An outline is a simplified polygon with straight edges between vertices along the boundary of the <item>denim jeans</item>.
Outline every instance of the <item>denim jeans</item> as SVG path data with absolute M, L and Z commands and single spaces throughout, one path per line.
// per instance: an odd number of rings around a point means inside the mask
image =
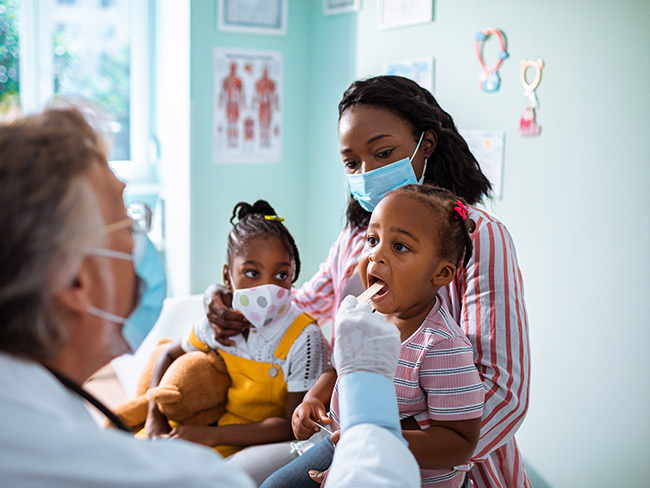
M 274 473 L 264 481 L 260 488 L 319 488 L 321 485 L 313 481 L 309 476 L 309 471 L 314 470 L 323 471 L 329 468 L 333 458 L 334 452 L 334 446 L 329 437 L 325 437 L 320 441 L 300 456 L 285 466 Z

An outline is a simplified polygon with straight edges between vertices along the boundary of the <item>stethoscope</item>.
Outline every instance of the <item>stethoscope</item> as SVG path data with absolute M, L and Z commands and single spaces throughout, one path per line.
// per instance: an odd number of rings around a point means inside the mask
M 80 396 L 92 405 L 98 410 L 118 429 L 127 432 L 132 433 L 131 429 L 117 416 L 112 412 L 99 400 L 87 391 L 83 389 L 80 385 L 64 375 L 49 367 L 45 366 L 66 388 Z

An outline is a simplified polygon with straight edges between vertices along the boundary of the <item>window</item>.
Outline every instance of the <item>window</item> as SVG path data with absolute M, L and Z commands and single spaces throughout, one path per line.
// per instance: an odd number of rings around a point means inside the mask
M 111 142 L 110 164 L 121 179 L 127 182 L 126 201 L 142 200 L 155 209 L 159 204 L 157 153 L 148 149 L 152 147 L 153 93 L 150 84 L 151 77 L 149 30 L 151 16 L 149 0 L 116 0 L 110 1 L 88 0 L 0 0 L 0 116 L 11 116 L 17 109 L 29 114 L 41 110 L 56 97 L 82 97 L 101 105 L 110 116 Z M 154 227 L 152 238 L 162 248 L 162 235 L 159 225 Z

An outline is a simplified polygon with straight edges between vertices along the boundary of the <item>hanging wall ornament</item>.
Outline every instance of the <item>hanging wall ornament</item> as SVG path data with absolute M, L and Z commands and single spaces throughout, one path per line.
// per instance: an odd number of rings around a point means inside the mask
M 479 62 L 481 64 L 482 70 L 479 76 L 479 88 L 486 93 L 492 93 L 499 90 L 501 80 L 498 71 L 501 67 L 504 61 L 508 56 L 506 48 L 506 40 L 505 35 L 501 30 L 493 28 L 486 28 L 476 34 L 476 51 Z M 496 36 L 500 44 L 500 50 L 498 53 L 498 62 L 492 67 L 486 66 L 483 56 L 483 48 L 485 41 L 492 35 Z
M 540 135 L 541 127 L 536 121 L 536 115 L 537 101 L 536 90 L 540 83 L 542 70 L 544 63 L 540 58 L 536 60 L 522 60 L 520 63 L 520 76 L 522 85 L 524 89 L 524 95 L 530 100 L 530 105 L 524 108 L 522 115 L 520 119 L 518 132 L 520 136 L 527 137 L 535 137 Z M 535 70 L 535 75 L 532 82 L 528 83 L 526 76 L 528 68 Z

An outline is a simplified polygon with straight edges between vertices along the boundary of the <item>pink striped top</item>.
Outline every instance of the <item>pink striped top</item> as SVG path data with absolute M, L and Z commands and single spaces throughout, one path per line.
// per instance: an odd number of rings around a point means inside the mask
M 454 281 L 440 292 L 451 315 L 468 337 L 474 349 L 474 361 L 484 386 L 485 401 L 480 440 L 472 460 L 475 464 L 471 468 L 470 477 L 477 487 L 531 487 L 514 439 L 514 434 L 522 423 L 528 407 L 530 364 L 527 314 L 525 309 L 523 283 L 512 238 L 502 223 L 481 210 L 470 207 L 470 216 L 478 225 L 472 236 L 474 251 L 466 269 L 460 269 Z M 300 308 L 317 317 L 321 324 L 333 318 L 341 300 L 346 281 L 356 272 L 357 262 L 364 244 L 365 229 L 346 227 L 333 245 L 327 259 L 314 277 L 295 293 L 295 301 Z
M 396 390 L 400 418 L 414 417 L 422 429 L 430 428 L 430 419 L 442 421 L 458 421 L 480 417 L 483 410 L 484 389 L 473 361 L 473 350 L 470 342 L 442 304 L 441 298 L 437 297 L 435 304 L 418 330 L 413 333 L 402 345 L 394 382 Z M 422 488 L 457 488 L 462 485 L 465 474 L 450 469 L 420 470 Z M 336 387 L 330 406 L 333 428 L 337 429 L 339 424 L 338 392 Z

